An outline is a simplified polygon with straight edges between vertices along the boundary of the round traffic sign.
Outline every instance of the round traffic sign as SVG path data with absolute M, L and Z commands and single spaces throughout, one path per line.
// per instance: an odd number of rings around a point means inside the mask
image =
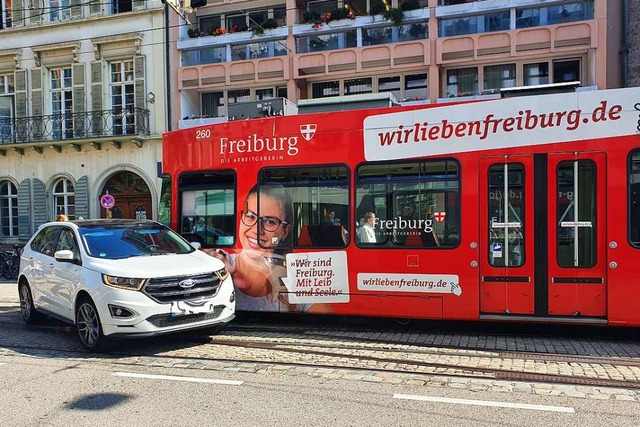
M 100 200 L 101 206 L 106 209 L 110 209 L 114 207 L 115 203 L 115 199 L 112 195 L 106 194 L 108 195 L 103 195 Z

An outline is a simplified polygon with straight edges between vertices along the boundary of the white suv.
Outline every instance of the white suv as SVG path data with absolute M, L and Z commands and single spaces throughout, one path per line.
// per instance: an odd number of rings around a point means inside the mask
M 92 352 L 105 350 L 111 338 L 155 335 L 164 333 L 206 328 L 207 333 L 218 334 L 235 315 L 235 296 L 232 281 L 223 262 L 198 250 L 172 230 L 156 222 L 133 220 L 80 220 L 67 222 L 55 222 L 42 225 L 25 246 L 21 258 L 18 285 L 22 317 L 28 323 L 34 323 L 49 315 L 75 325 L 82 345 Z

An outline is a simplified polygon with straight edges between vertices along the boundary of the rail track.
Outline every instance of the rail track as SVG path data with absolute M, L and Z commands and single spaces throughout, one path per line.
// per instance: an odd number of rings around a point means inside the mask
M 0 313 L 0 354 L 12 353 L 82 359 L 89 358 L 92 362 L 149 364 L 150 360 L 181 366 L 204 367 L 210 362 L 259 366 L 279 366 L 284 369 L 295 367 L 314 369 L 330 369 L 340 371 L 385 373 L 389 375 L 419 375 L 427 377 L 456 377 L 470 379 L 499 380 L 618 388 L 640 390 L 640 357 L 609 357 L 514 351 L 502 349 L 455 346 L 444 344 L 433 345 L 410 343 L 406 339 L 386 340 L 376 338 L 377 331 L 364 328 L 344 328 L 338 333 L 323 327 L 308 328 L 276 326 L 253 326 L 249 324 L 233 324 L 224 333 L 206 342 L 178 335 L 142 340 L 127 341 L 125 345 L 116 345 L 109 355 L 96 355 L 85 352 L 78 344 L 73 328 L 62 325 L 28 327 L 9 313 Z M 614 345 L 635 346 L 635 343 L 613 341 Z

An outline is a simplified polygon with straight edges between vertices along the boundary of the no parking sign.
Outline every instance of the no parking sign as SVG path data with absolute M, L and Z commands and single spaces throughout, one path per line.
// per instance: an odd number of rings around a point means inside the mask
M 114 207 L 115 205 L 115 199 L 112 195 L 106 194 L 108 195 L 103 195 L 100 200 L 101 206 L 106 209 L 110 209 Z

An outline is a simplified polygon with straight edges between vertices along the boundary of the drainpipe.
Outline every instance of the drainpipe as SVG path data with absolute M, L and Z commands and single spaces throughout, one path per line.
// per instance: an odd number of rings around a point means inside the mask
M 169 10 L 169 6 L 165 1 L 164 5 L 165 13 L 165 61 L 166 71 L 165 69 L 166 77 L 166 95 L 165 93 L 167 116 L 167 131 L 172 131 L 171 96 L 171 76 L 170 72 L 171 68 L 170 61 L 170 33 Z
M 622 87 L 628 87 L 628 65 L 629 57 L 628 34 L 627 34 L 629 27 L 628 23 L 629 15 L 628 4 L 628 0 L 623 0 L 622 9 L 622 24 L 621 28 L 622 32 L 622 69 L 621 71 Z

